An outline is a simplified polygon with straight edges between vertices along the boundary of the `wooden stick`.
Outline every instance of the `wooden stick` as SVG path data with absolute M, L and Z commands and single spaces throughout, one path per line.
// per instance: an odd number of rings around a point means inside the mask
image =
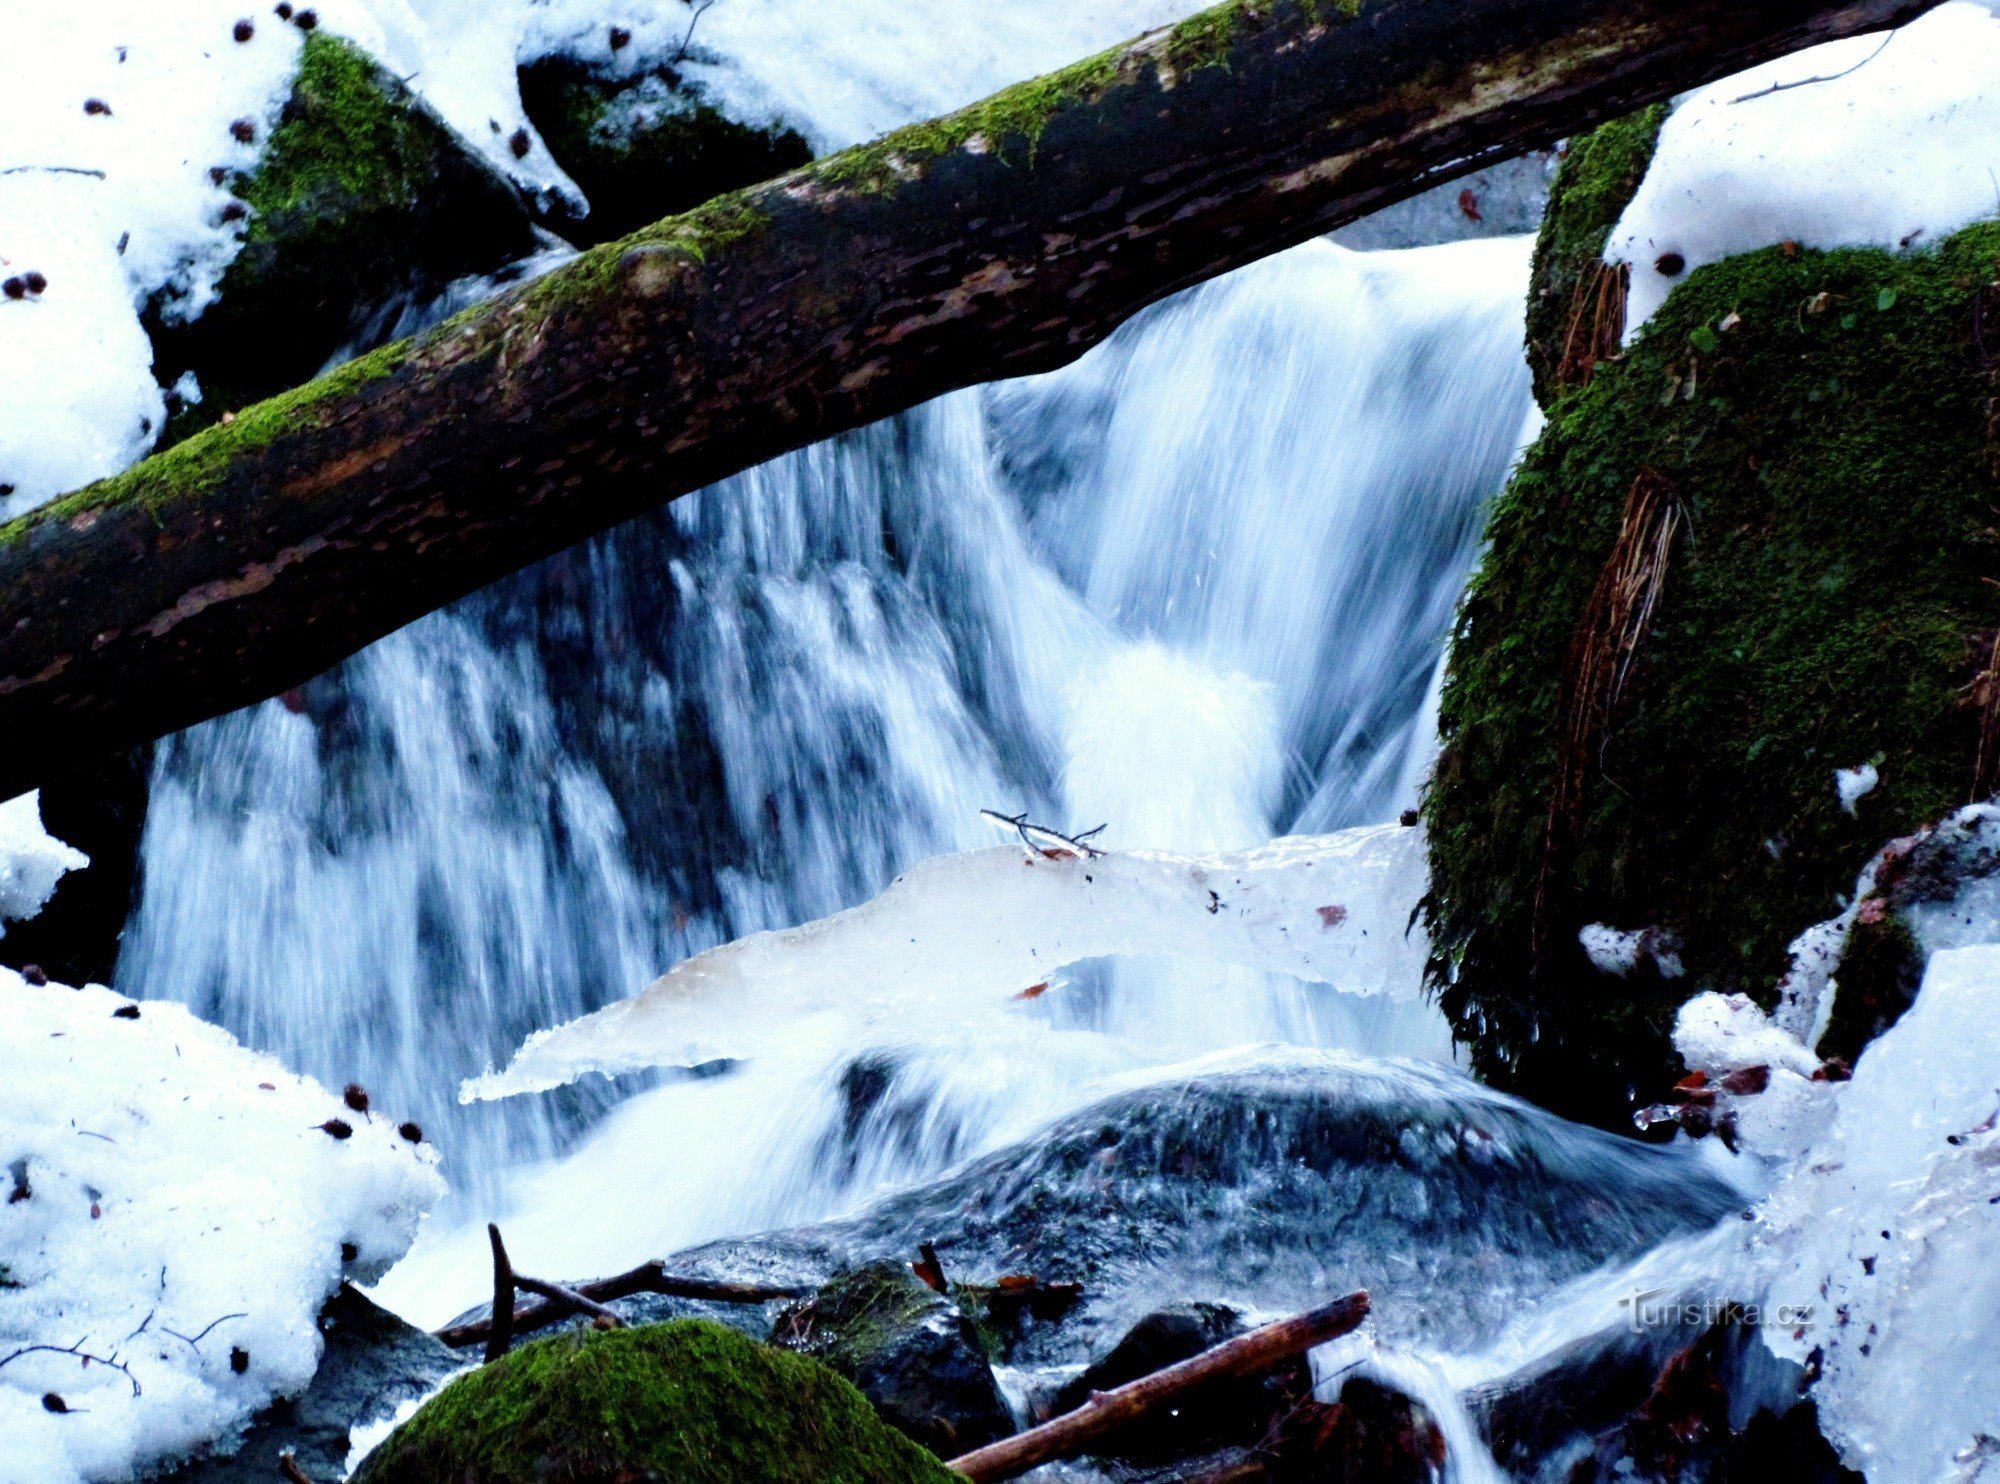
M 510 1348 L 515 1328 L 514 1296 L 516 1283 L 514 1274 L 497 1225 L 489 1223 L 488 1228 L 493 1258 L 494 1288 L 492 1314 L 484 1357 L 489 1364 L 504 1356 Z
M 809 1289 L 722 1282 L 669 1275 L 657 1259 L 623 1274 L 570 1286 L 570 1293 L 602 1303 L 646 1292 L 720 1303 L 759 1304 L 802 1296 Z M 519 1309 L 512 1316 L 512 1334 L 518 1336 L 555 1324 L 579 1310 L 566 1300 L 552 1300 Z M 465 1348 L 489 1339 L 491 1320 L 480 1320 L 449 1326 L 434 1333 L 448 1347 Z
M 566 1304 L 572 1308 L 608 1322 L 614 1327 L 623 1327 L 623 1321 L 614 1311 L 572 1289 L 559 1284 L 516 1274 L 515 1281 L 516 1288 L 541 1295 L 548 1299 Z
M 1356 1329 L 1369 1313 L 1369 1295 L 1359 1290 L 1318 1309 L 1253 1330 L 1186 1360 L 1113 1390 L 1095 1394 L 1074 1411 L 950 1461 L 948 1466 L 977 1484 L 1016 1477 L 1037 1466 L 1083 1453 L 1092 1442 L 1135 1422 L 1197 1386 L 1223 1378 L 1241 1378 L 1262 1374 L 1285 1360 Z
M 314 1484 L 313 1480 L 303 1471 L 291 1449 L 280 1453 L 278 1460 L 278 1468 L 280 1476 L 290 1484 Z

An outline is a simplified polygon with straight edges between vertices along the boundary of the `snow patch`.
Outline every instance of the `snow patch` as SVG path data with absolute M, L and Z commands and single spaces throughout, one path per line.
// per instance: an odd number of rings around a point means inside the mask
M 1632 265 L 1626 337 L 1632 339 L 1689 271 L 1733 255 L 1791 240 L 1814 249 L 1853 246 L 1922 250 L 1965 225 L 2000 212 L 2000 22 L 1985 4 L 1955 0 L 1886 35 L 1861 35 L 1811 48 L 1711 84 L 1684 97 L 1664 126 L 1653 163 L 1606 245 L 1605 259 Z
M 1287 974 L 1363 995 L 1417 996 L 1428 945 L 1411 918 L 1428 881 L 1423 830 L 1393 825 L 1279 839 L 1251 851 L 1203 856 L 1132 852 L 1050 857 L 1006 847 L 936 857 L 915 867 L 869 903 L 796 928 L 752 935 L 685 960 L 637 996 L 530 1038 L 505 1071 L 467 1081 L 460 1098 L 468 1102 L 552 1088 L 592 1071 L 603 1074 L 753 1055 L 766 1048 L 771 1028 L 837 1015 L 901 1027 L 926 1014 L 959 1016 L 1045 985 L 1053 973 L 1082 960 L 1140 953 L 1182 956 Z
M 1879 771 L 1871 761 L 1851 768 L 1837 769 L 1833 775 L 1837 794 L 1842 810 L 1851 816 L 1856 814 L 1859 800 L 1875 789 L 1879 782 Z
M 63 874 L 88 866 L 89 857 L 47 834 L 41 823 L 38 792 L 29 792 L 0 804 L 0 919 L 23 920 L 34 916 L 46 904 Z
M 0 1157 L 0 1355 L 0 1482 L 46 1484 L 129 1477 L 134 1469 L 183 1455 L 227 1435 L 262 1407 L 307 1385 L 322 1353 L 316 1315 L 344 1278 L 365 1282 L 407 1251 L 424 1213 L 443 1191 L 434 1149 L 406 1141 L 391 1118 L 359 1111 L 168 1001 L 131 1002 L 105 988 L 32 987 L 13 971 L 0 969 Z
M 1675 934 L 1653 927 L 1622 931 L 1599 922 L 1579 929 L 1578 940 L 1590 962 L 1602 972 L 1622 977 L 1629 976 L 1643 959 L 1651 959 L 1664 979 L 1678 979 L 1685 973 Z

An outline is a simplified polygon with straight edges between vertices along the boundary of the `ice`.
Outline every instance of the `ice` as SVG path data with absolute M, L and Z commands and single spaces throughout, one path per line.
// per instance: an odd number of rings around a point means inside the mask
M 1718 81 L 1685 97 L 1668 120 L 1646 177 L 1606 244 L 1606 260 L 1632 264 L 1627 316 L 1628 339 L 1653 315 L 1685 273 L 1728 256 L 1790 240 L 1816 249 L 1856 245 L 1917 249 L 1936 244 L 1957 228 L 2000 211 L 2000 23 L 1986 5 L 1960 0 L 1938 7 L 1889 36 L 1863 35 L 1812 48 Z M 1666 274 L 1656 265 L 1669 252 L 1685 262 L 1680 273 Z
M 129 1477 L 135 1468 L 178 1456 L 225 1435 L 261 1407 L 309 1382 L 321 1354 L 316 1314 L 341 1281 L 377 1276 L 408 1249 L 424 1213 L 443 1190 L 434 1149 L 404 1139 L 392 1114 L 361 1112 L 168 1002 L 133 1003 L 103 988 L 36 987 L 0 968 L 0 1151 L 6 1200 L 0 1204 L 0 1484 L 54 1484 Z M 337 1117 L 352 1133 L 338 1139 L 321 1126 Z
M 22 920 L 34 916 L 47 903 L 61 877 L 69 871 L 82 869 L 90 863 L 87 855 L 48 835 L 41 824 L 38 793 L 30 792 L 0 804 L 0 919 Z
M 1759 1212 L 1757 1241 L 1777 1254 L 1773 1299 L 1814 1305 L 1815 1323 L 1801 1331 L 1764 1330 L 1771 1348 L 1800 1362 L 1817 1349 L 1823 1374 L 1814 1391 L 1822 1424 L 1847 1464 L 1883 1481 L 1955 1478 L 1954 1459 L 2000 1435 L 2000 1373 L 1992 1364 L 2000 1320 L 2000 1175 L 2000 945 L 1948 949 L 1933 956 L 1914 1007 L 1859 1058 L 1852 1082 L 1837 1088 L 1831 1126 Z
M 1418 995 L 1427 945 L 1411 919 L 1428 879 L 1421 829 L 1392 825 L 1276 840 L 1250 851 L 1200 856 L 1141 851 L 1047 857 L 1008 846 L 936 857 L 917 866 L 869 903 L 796 928 L 755 934 L 685 960 L 637 996 L 530 1038 L 504 1072 L 468 1080 L 460 1094 L 467 1101 L 549 1089 L 591 1072 L 610 1073 L 754 1055 L 767 1044 L 771 1028 L 834 1016 L 899 1026 L 924 1015 L 964 1015 L 1043 988 L 1054 973 L 1084 960 L 1139 953 L 1183 956 L 1287 974 L 1359 994 Z

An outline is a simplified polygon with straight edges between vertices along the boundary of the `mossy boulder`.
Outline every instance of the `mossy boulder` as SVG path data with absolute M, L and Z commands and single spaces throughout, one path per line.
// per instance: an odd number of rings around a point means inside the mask
M 559 224 L 565 236 L 586 244 L 610 240 L 729 192 L 773 178 L 812 159 L 811 149 L 800 133 L 781 125 L 760 126 L 732 121 L 667 66 L 632 76 L 615 76 L 568 57 L 548 57 L 521 68 L 519 78 L 524 107 L 552 155 L 583 191 L 591 206 L 588 217 Z
M 1692 273 L 1621 360 L 1600 364 L 1588 385 L 1565 392 L 1489 520 L 1490 547 L 1461 607 L 1441 715 L 1442 753 L 1425 807 L 1433 855 L 1427 917 L 1441 1002 L 1480 1075 L 1570 1115 L 1626 1127 L 1632 1102 L 1657 1099 L 1679 1071 L 1667 1037 L 1674 1009 L 1698 988 L 1741 991 L 1769 1004 L 1793 935 L 1835 912 L 1876 846 L 1994 788 L 2000 576 L 1995 432 L 1999 225 L 1968 227 L 1928 254 L 1771 248 Z M 1576 935 L 1592 924 L 1665 930 L 1685 974 L 1664 954 L 1623 978 L 1592 965 Z M 1847 810 L 1835 790 L 1834 770 L 1871 761 L 1882 781 Z
M 503 1358 L 454 1381 L 391 1435 L 358 1469 L 354 1484 L 726 1484 L 949 1484 L 960 1476 L 879 1420 L 852 1385 L 812 1360 L 762 1345 L 714 1322 L 686 1320 L 614 1331 L 579 1329 L 523 1345 Z
M 242 248 L 220 281 L 216 300 L 191 323 L 178 323 L 172 303 L 156 302 L 149 317 L 158 369 L 166 381 L 191 368 L 204 388 L 201 402 L 178 411 L 169 426 L 170 443 L 236 408 L 307 380 L 342 348 L 389 332 L 398 307 L 430 297 L 455 278 L 497 269 L 535 249 L 534 228 L 519 193 L 397 78 L 345 39 L 317 29 L 306 36 L 291 95 L 255 169 L 237 176 L 231 187 L 248 212 Z
M 1535 396 L 1546 408 L 1565 387 L 1586 381 L 1607 340 L 1614 345 L 1622 331 L 1623 275 L 1607 273 L 1602 256 L 1611 231 L 1637 191 L 1653 155 L 1668 109 L 1663 103 L 1604 124 L 1570 142 L 1553 181 L 1532 260 L 1526 320 L 1526 345 Z
M 954 1456 L 1010 1435 L 1015 1428 L 991 1369 L 980 1332 L 960 1306 L 921 1283 L 906 1264 L 885 1259 L 842 1274 L 778 1317 L 772 1332 L 772 1342 L 820 1360 L 858 1387 L 888 1424 L 941 1455 Z

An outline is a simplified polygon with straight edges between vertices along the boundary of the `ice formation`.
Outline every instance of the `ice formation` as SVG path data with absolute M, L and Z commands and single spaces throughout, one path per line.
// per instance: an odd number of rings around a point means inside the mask
M 611 1073 L 755 1054 L 769 1027 L 831 1014 L 899 1024 L 924 1013 L 965 1014 L 984 1002 L 1038 992 L 1055 972 L 1080 961 L 1124 954 L 1179 955 L 1288 974 L 1360 994 L 1416 995 L 1427 946 L 1411 919 L 1427 880 L 1422 830 L 1392 825 L 1281 839 L 1248 852 L 1203 856 L 1145 852 L 1041 855 L 1006 846 L 933 858 L 910 871 L 869 903 L 800 927 L 750 936 L 687 959 L 636 996 L 529 1039 L 505 1071 L 467 1081 L 460 1095 L 470 1101 L 556 1087 L 588 1072 Z
M 297 1392 L 313 1377 L 322 1347 L 315 1318 L 341 1281 L 377 1276 L 408 1249 L 424 1213 L 443 1190 L 434 1149 L 407 1139 L 392 1116 L 359 1110 L 168 1002 L 133 1003 L 102 987 L 35 986 L 0 968 L 0 1151 L 8 1160 L 0 1179 L 0 1484 L 54 1484 L 129 1477 L 135 1467 L 176 1457 L 223 1437 L 272 1399 Z
M 30 792 L 0 804 L 0 919 L 22 920 L 34 916 L 48 901 L 61 877 L 68 872 L 88 866 L 88 856 L 49 836 L 42 827 L 38 793 Z
M 1654 161 L 1605 247 L 1606 260 L 1632 264 L 1626 333 L 1635 335 L 1689 271 L 1725 257 L 1790 240 L 1816 249 L 1858 245 L 1918 249 L 1935 244 L 1958 228 L 2000 210 L 2000 22 L 1986 4 L 1955 0 L 1886 35 L 1864 35 L 1805 50 L 1708 85 L 1683 98 L 1662 130 Z

